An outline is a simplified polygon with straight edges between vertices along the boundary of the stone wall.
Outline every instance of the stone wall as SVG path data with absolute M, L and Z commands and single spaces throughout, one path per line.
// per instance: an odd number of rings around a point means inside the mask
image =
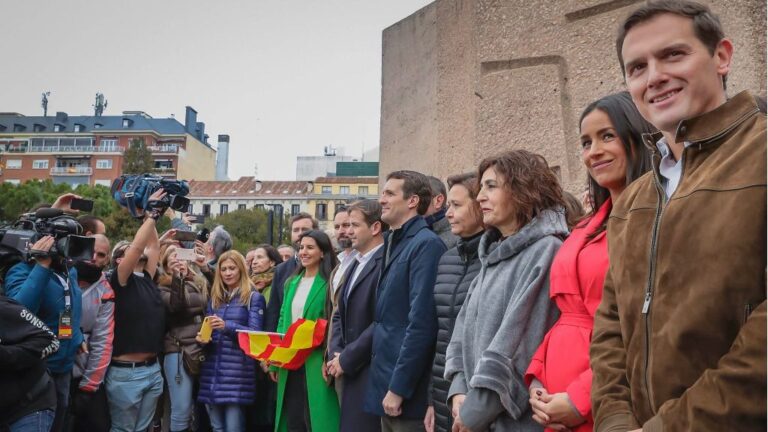
M 381 175 L 395 169 L 410 168 L 442 177 L 475 168 L 480 159 L 504 149 L 523 148 L 542 154 L 558 172 L 565 187 L 572 192 L 582 191 L 586 176 L 578 155 L 578 118 L 583 107 L 601 96 L 624 89 L 623 80 L 614 48 L 616 29 L 625 16 L 643 0 L 438 0 L 383 31 L 381 139 Z M 766 2 L 759 0 L 704 1 L 721 17 L 727 35 L 734 41 L 735 49 L 732 71 L 729 76 L 729 95 L 745 89 L 766 95 Z

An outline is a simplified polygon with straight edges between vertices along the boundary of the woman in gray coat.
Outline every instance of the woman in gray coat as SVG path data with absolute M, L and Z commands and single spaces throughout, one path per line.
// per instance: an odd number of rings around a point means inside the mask
M 479 167 L 480 189 L 477 199 L 482 210 L 484 223 L 488 229 L 481 238 L 479 248 L 481 270 L 469 288 L 468 296 L 458 316 L 446 356 L 445 378 L 452 383 L 447 397 L 454 419 L 453 431 L 485 431 L 492 427 L 494 431 L 539 431 L 543 428 L 532 420 L 527 387 L 523 380 L 523 374 L 539 344 L 558 316 L 558 310 L 549 298 L 549 270 L 552 260 L 568 232 L 563 207 L 563 195 L 557 179 L 541 156 L 522 150 L 512 150 L 482 161 Z

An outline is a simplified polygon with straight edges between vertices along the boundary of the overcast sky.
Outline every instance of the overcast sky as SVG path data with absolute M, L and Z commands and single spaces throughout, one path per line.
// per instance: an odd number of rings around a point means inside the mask
M 3 24 L 0 29 L 3 65 L 0 69 L 0 112 L 17 112 L 27 115 L 42 115 L 40 93 L 50 91 L 48 112 L 64 111 L 71 115 L 92 115 L 95 92 L 103 92 L 109 103 L 104 115 L 119 115 L 125 110 L 141 110 L 158 119 L 174 115 L 183 124 L 186 104 L 195 108 L 214 144 L 218 134 L 230 134 L 229 178 L 254 174 L 254 165 L 258 163 L 258 178 L 294 180 L 296 155 L 321 155 L 324 146 L 344 147 L 347 155 L 359 157 L 363 148 L 370 149 L 378 145 L 381 83 L 381 31 L 431 2 L 431 0 L 242 0 L 213 1 L 189 0 L 135 0 L 127 2 L 77 0 L 57 1 L 3 0 Z

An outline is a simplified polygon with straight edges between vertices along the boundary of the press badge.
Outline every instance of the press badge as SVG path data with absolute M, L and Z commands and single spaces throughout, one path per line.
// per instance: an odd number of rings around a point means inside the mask
M 72 339 L 72 321 L 71 310 L 67 308 L 60 315 L 59 323 L 58 328 L 58 339 Z

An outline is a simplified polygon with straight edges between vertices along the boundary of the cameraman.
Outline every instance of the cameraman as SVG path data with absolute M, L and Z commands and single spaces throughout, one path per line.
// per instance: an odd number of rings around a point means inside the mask
M 80 328 L 81 310 L 81 291 L 77 283 L 77 274 L 74 268 L 67 268 L 65 259 L 57 254 L 48 254 L 55 241 L 53 236 L 45 236 L 33 244 L 30 250 L 35 257 L 33 261 L 17 263 L 6 274 L 6 290 L 7 296 L 26 306 L 31 312 L 39 317 L 54 333 L 60 341 L 59 351 L 47 358 L 47 365 L 54 382 L 56 393 L 56 411 L 52 431 L 57 432 L 62 430 L 69 401 L 69 389 L 74 361 L 79 349 L 85 350 L 84 339 Z
M 113 431 L 145 431 L 152 421 L 158 399 L 163 392 L 163 379 L 157 355 L 162 352 L 165 332 L 165 307 L 158 288 L 153 279 L 157 271 L 159 254 L 159 241 L 155 224 L 167 208 L 168 204 L 162 201 L 166 194 L 161 188 L 150 196 L 143 222 L 131 244 L 118 244 L 113 251 L 112 258 L 115 269 L 111 274 L 110 281 L 115 297 L 114 334 L 112 361 L 106 377 L 106 389 Z

